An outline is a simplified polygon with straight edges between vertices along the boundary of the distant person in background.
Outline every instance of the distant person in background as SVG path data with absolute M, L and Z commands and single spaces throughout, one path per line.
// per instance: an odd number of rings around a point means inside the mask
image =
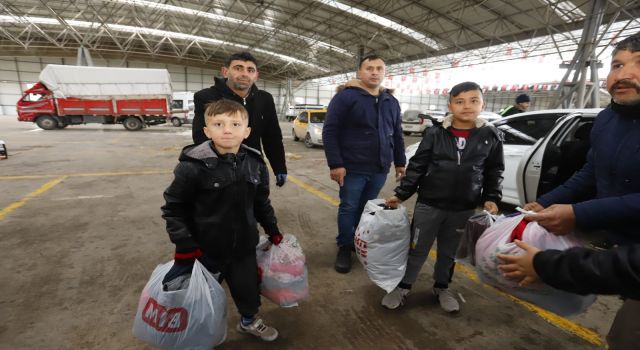
M 242 143 L 259 151 L 263 150 L 276 177 L 276 185 L 281 186 L 285 183 L 287 176 L 286 162 L 281 130 L 279 126 L 274 100 L 271 94 L 258 88 L 255 84 L 259 76 L 256 59 L 249 52 L 241 52 L 230 55 L 221 71 L 223 78 L 214 77 L 215 85 L 197 92 L 194 96 L 195 112 L 192 129 L 192 136 L 194 144 L 200 144 L 209 140 L 204 132 L 205 122 L 204 114 L 208 104 L 221 99 L 227 99 L 235 101 L 243 105 L 249 114 L 249 125 L 251 132 L 248 138 Z
M 515 105 L 509 106 L 505 108 L 498 113 L 499 114 L 504 117 L 519 113 L 525 112 L 529 108 L 530 104 L 530 97 L 526 94 L 521 94 L 516 97 L 515 101 Z

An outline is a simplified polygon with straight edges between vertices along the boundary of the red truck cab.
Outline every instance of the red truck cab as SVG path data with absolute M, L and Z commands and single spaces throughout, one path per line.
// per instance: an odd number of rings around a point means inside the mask
M 24 92 L 21 98 L 17 103 L 18 121 L 36 122 L 42 129 L 52 129 L 56 127 L 63 127 L 66 125 L 60 125 L 53 116 L 57 115 L 54 98 L 52 92 L 45 87 L 40 81 Z

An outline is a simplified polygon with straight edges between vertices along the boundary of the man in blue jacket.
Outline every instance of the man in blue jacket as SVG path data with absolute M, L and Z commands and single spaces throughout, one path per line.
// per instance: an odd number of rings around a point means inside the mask
M 606 232 L 606 239 L 613 245 L 625 246 L 640 243 L 639 227 L 640 223 L 640 33 L 636 33 L 617 44 L 613 52 L 611 70 L 607 78 L 607 88 L 612 97 L 612 103 L 599 114 L 595 121 L 591 134 L 591 149 L 583 168 L 563 184 L 524 207 L 537 212 L 524 218 L 536 221 L 553 233 L 559 235 L 567 234 L 577 228 L 582 231 L 592 231 L 597 230 Z M 607 338 L 611 349 L 630 349 L 635 347 L 640 333 L 640 325 L 636 318 L 640 311 L 640 300 L 627 299 L 618 313 Z M 536 258 L 536 270 L 553 265 L 552 254 L 545 254 L 548 259 Z M 599 274 L 619 275 L 619 270 L 598 265 Z M 559 275 L 564 270 L 558 270 Z
M 323 142 L 331 178 L 340 185 L 340 203 L 338 213 L 338 234 L 336 238 L 338 247 L 335 269 L 340 273 L 348 273 L 351 267 L 351 253 L 354 249 L 354 233 L 365 205 L 367 201 L 376 198 L 384 184 L 391 165 L 395 165 L 396 180 L 404 175 L 406 162 L 399 104 L 389 91 L 380 87 L 385 74 L 385 64 L 383 59 L 376 55 L 369 55 L 361 59 L 357 73 L 358 81 L 350 82 L 345 89 L 337 93 L 330 102 L 323 129 Z

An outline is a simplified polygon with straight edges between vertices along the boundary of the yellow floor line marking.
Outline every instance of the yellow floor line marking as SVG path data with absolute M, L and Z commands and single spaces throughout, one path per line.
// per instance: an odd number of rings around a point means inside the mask
M 582 339 L 590 343 L 598 346 L 602 346 L 603 342 L 599 334 L 587 328 L 581 326 L 565 318 L 543 309 L 537 306 L 513 296 L 481 282 L 474 271 L 469 267 L 462 264 L 456 264 L 456 269 L 463 273 L 469 279 L 481 285 L 494 291 L 498 294 L 524 307 L 538 316 L 555 326 L 577 336 Z M 339 206 L 339 200 L 319 190 L 297 178 L 289 174 L 287 179 L 316 196 L 335 206 Z M 437 254 L 432 250 L 428 256 L 434 260 Z
M 325 193 L 306 183 L 294 176 L 288 175 L 287 177 L 289 180 L 305 190 L 318 197 L 335 206 L 339 206 L 339 200 Z
M 69 177 L 82 177 L 105 176 L 114 176 L 137 175 L 146 175 L 169 174 L 173 172 L 169 170 L 151 170 L 149 171 L 138 171 L 116 172 L 83 173 L 69 174 L 64 175 L 58 174 L 29 175 L 18 175 L 0 176 L 0 180 L 12 180 L 35 179 L 40 179 L 44 178 L 64 176 Z
M 46 183 L 36 190 L 28 194 L 23 198 L 17 201 L 12 203 L 8 206 L 0 210 L 0 222 L 10 213 L 14 210 L 19 208 L 25 205 L 28 201 L 45 192 L 49 190 L 68 177 L 66 176 L 61 176 L 57 178 Z

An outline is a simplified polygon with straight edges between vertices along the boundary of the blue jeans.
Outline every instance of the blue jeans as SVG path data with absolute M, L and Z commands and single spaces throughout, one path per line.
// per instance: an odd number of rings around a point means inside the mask
M 338 211 L 338 233 L 336 240 L 338 246 L 353 246 L 353 242 L 355 230 L 358 224 L 366 202 L 377 197 L 385 182 L 387 177 L 387 173 L 369 174 L 356 174 L 347 172 L 342 186 L 339 193 L 340 199 L 340 203 Z

